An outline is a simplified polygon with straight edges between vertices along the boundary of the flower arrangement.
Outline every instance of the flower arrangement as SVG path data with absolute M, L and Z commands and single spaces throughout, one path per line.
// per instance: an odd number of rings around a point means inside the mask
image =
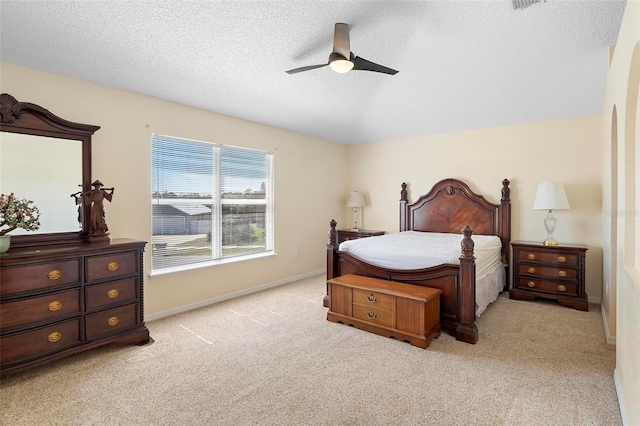
M 9 227 L 5 229 L 0 229 L 0 237 L 18 228 L 30 231 L 34 231 L 40 228 L 40 212 L 33 202 L 25 199 L 19 199 L 15 197 L 14 192 L 8 195 L 0 194 L 0 227 Z

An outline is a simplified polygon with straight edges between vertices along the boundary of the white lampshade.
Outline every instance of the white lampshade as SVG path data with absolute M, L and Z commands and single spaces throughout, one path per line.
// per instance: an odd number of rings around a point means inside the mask
M 564 210 L 571 209 L 562 183 L 554 182 L 548 182 L 546 183 L 540 183 L 538 186 L 533 208 L 535 210 Z
M 347 206 L 350 207 L 363 207 L 366 205 L 364 195 L 355 191 L 350 193 L 348 200 Z

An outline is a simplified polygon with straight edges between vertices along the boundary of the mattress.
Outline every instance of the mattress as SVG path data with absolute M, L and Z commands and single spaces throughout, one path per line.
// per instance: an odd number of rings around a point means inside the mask
M 370 264 L 385 268 L 400 270 L 411 270 L 427 268 L 443 264 L 459 264 L 459 258 L 461 254 L 461 247 L 462 235 L 458 234 L 405 231 L 384 235 L 345 241 L 340 244 L 339 250 L 350 254 Z M 471 235 L 474 242 L 474 255 L 476 259 L 476 315 L 480 315 L 489 304 L 495 300 L 502 289 L 505 281 L 505 274 L 501 262 L 502 243 L 499 237 L 484 235 Z

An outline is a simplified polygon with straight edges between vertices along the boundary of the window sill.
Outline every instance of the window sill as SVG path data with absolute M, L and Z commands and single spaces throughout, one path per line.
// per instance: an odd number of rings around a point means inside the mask
M 153 271 L 147 275 L 150 277 L 154 277 L 193 270 L 226 264 L 251 260 L 259 258 L 274 256 L 277 254 L 273 251 L 267 252 L 243 256 L 231 257 L 223 259 L 208 261 L 210 262 L 201 262 L 196 264 L 179 266 L 170 268 L 163 269 L 158 271 Z

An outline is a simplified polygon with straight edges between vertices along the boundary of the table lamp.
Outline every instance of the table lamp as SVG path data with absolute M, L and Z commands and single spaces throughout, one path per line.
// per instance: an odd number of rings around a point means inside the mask
M 364 207 L 366 205 L 364 195 L 355 191 L 350 193 L 347 206 L 354 208 L 354 227 L 352 230 L 358 231 L 359 230 L 357 222 L 357 214 L 358 208 Z
M 554 239 L 553 234 L 557 221 L 552 212 L 554 210 L 566 210 L 570 209 L 566 194 L 562 183 L 554 182 L 539 183 L 533 207 L 534 210 L 547 210 L 548 214 L 544 221 L 545 227 L 547 231 L 547 238 L 543 241 L 543 245 L 552 246 L 558 245 L 558 242 Z

